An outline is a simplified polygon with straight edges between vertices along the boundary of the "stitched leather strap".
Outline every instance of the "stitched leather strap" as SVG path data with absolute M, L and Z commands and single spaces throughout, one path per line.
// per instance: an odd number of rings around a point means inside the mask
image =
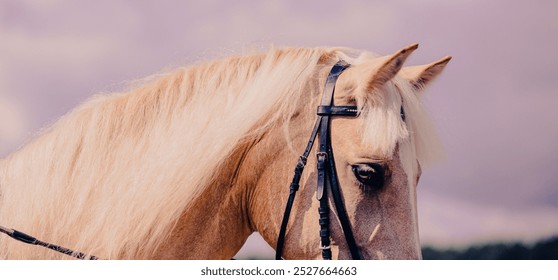
M 330 180 L 330 184 L 332 195 L 333 200 L 335 205 L 336 212 L 342 227 L 348 247 L 350 251 L 352 259 L 356 260 L 360 260 L 361 258 L 357 244 L 353 234 L 352 229 L 344 203 L 343 198 L 339 184 L 338 178 L 336 170 L 335 161 L 331 160 L 329 163 Z M 331 145 L 330 145 L 328 149 L 328 157 L 333 159 L 334 157 L 333 151 Z
M 324 115 L 330 116 L 334 115 L 339 116 L 355 116 L 358 114 L 358 110 L 356 106 L 318 106 L 317 114 L 320 116 L 326 116 Z
M 322 254 L 322 258 L 325 260 L 332 260 L 331 245 L 331 240 L 329 227 L 330 223 L 329 214 L 329 203 L 327 193 L 327 170 L 330 163 L 330 160 L 327 155 L 327 148 L 329 145 L 329 116 L 327 115 L 321 117 L 321 124 L 319 144 L 317 156 L 317 185 L 316 198 L 320 201 L 320 206 L 318 210 L 319 216 L 320 234 Z
M 328 184 L 331 189 L 334 202 L 336 207 L 337 215 L 341 224 L 351 255 L 353 259 L 360 259 L 360 255 L 344 205 L 341 193 L 340 194 L 339 185 L 331 143 L 330 116 L 334 115 L 349 116 L 356 116 L 358 113 L 357 108 L 353 106 L 333 106 L 333 97 L 335 89 L 335 84 L 339 76 L 349 65 L 341 60 L 332 70 L 328 78 L 322 98 L 322 102 L 320 107 L 318 107 L 318 115 L 321 115 L 320 143 L 317 155 L 318 164 L 317 193 L 317 198 L 320 202 L 320 231 L 322 254 L 323 259 L 327 260 L 331 259 L 331 245 L 329 225 L 329 214 L 323 214 L 329 212 L 329 202 L 327 198 L 327 190 Z
M 5 228 L 0 225 L 0 233 L 3 233 L 13 238 L 14 239 L 28 244 L 41 246 L 50 249 L 73 257 L 78 259 L 89 260 L 98 260 L 98 258 L 94 256 L 85 254 L 81 252 L 76 251 L 57 245 L 42 241 L 34 237 L 19 231 L 13 229 Z
M 299 188 L 300 179 L 307 161 L 308 156 L 311 151 L 317 134 L 321 123 L 317 121 L 312 132 L 306 148 L 304 152 L 300 157 L 294 171 L 294 175 L 290 185 L 290 191 L 286 206 L 281 225 L 277 243 L 276 248 L 276 259 L 278 260 L 282 259 L 282 255 L 284 247 L 285 236 L 289 218 L 296 194 Z

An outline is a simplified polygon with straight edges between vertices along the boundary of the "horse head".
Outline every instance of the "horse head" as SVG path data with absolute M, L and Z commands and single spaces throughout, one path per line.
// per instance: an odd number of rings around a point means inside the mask
M 420 96 L 422 89 L 439 74 L 451 57 L 447 57 L 428 65 L 409 67 L 402 67 L 405 60 L 419 46 L 414 44 L 388 56 L 376 57 L 365 53 L 356 58 L 350 58 L 335 50 L 323 55 L 317 67 L 318 78 L 305 88 L 310 100 L 305 101 L 313 106 L 301 106 L 290 121 L 289 128 L 290 142 L 285 144 L 277 134 L 272 141 L 275 148 L 273 160 L 263 164 L 267 166 L 255 187 L 255 202 L 250 212 L 253 225 L 273 247 L 284 246 L 276 243 L 282 216 L 289 192 L 287 179 L 293 165 L 292 147 L 301 152 L 312 129 L 312 123 L 316 117 L 316 110 L 327 72 L 338 59 L 350 61 L 351 65 L 339 76 L 335 86 L 333 106 L 356 106 L 359 112 L 356 117 L 346 116 L 331 116 L 330 135 L 334 158 L 330 158 L 336 170 L 342 198 L 349 222 L 349 228 L 343 228 L 343 218 L 333 200 L 334 194 L 328 188 L 329 220 L 333 258 L 348 259 L 356 256 L 368 259 L 416 259 L 422 257 L 418 233 L 416 188 L 421 174 L 421 166 L 429 163 L 429 151 L 435 143 L 420 104 Z M 320 237 L 321 230 L 318 210 L 321 203 L 316 199 L 317 187 L 316 157 L 310 157 L 286 232 L 283 257 L 290 259 L 312 259 L 321 258 L 323 242 Z M 352 255 L 346 231 L 352 231 L 358 252 Z M 291 166 L 284 164 L 291 161 Z

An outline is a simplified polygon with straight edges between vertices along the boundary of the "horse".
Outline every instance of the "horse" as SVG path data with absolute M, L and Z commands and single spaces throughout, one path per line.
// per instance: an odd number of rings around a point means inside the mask
M 371 52 L 341 47 L 299 48 L 281 48 L 205 61 L 146 78 L 138 85 L 109 94 L 95 95 L 45 129 L 18 150 L 0 161 L 0 225 L 17 229 L 47 241 L 105 259 L 231 259 L 253 232 L 258 232 L 272 247 L 276 246 L 283 212 L 288 195 L 290 175 L 316 119 L 316 108 L 329 71 L 337 61 L 343 60 L 352 65 L 337 78 L 333 105 L 357 106 L 357 117 L 331 117 L 331 144 L 335 151 L 335 162 L 344 202 L 358 248 L 365 259 L 420 259 L 421 255 L 417 220 L 416 189 L 423 168 L 438 158 L 440 149 L 434 128 L 421 102 L 423 89 L 441 73 L 451 56 L 421 66 L 403 66 L 406 59 L 419 45 L 414 43 L 390 55 L 381 56 Z M 309 156 L 306 173 L 302 174 L 299 195 L 294 202 L 290 222 L 286 229 L 283 255 L 284 259 L 320 259 L 320 246 L 318 204 L 316 198 L 316 160 Z M 0 234 L 0 259 L 66 259 L 70 257 L 48 249 L 21 243 Z M 351 258 L 337 212 L 328 213 L 331 223 L 331 248 L 334 260 Z

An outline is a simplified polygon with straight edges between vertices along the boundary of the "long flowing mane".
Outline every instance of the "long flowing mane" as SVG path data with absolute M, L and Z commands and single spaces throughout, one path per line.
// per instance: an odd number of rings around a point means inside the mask
M 316 101 L 311 94 L 317 94 L 324 78 L 320 74 L 320 67 L 331 67 L 323 61 L 326 56 L 333 60 L 342 58 L 354 64 L 368 56 L 352 50 L 323 48 L 295 48 L 291 49 L 273 49 L 265 53 L 234 57 L 200 64 L 172 71 L 127 92 L 96 96 L 62 118 L 21 149 L 0 162 L 0 224 L 15 228 L 58 244 L 106 258 L 142 258 L 154 251 L 166 237 L 181 215 L 200 193 L 211 186 L 211 180 L 235 149 L 271 129 L 284 129 L 288 138 L 288 120 L 300 110 L 315 108 Z M 433 142 L 428 122 L 412 89 L 405 83 L 396 79 L 391 84 L 399 89 L 402 97 L 383 101 L 404 104 L 409 122 L 408 128 L 400 129 L 390 137 L 379 139 L 372 132 L 369 141 L 380 146 L 407 137 L 413 142 L 412 149 L 422 163 L 426 162 Z M 8 241 L 0 237 L 0 258 L 60 258 L 59 254 Z M 361 119 L 369 125 L 383 113 L 365 109 Z M 358 102 L 363 109 L 370 108 L 371 101 L 363 99 Z

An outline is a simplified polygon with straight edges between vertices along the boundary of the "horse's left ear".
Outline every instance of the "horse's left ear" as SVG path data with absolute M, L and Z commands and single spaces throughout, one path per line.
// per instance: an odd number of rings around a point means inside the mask
M 450 55 L 432 63 L 425 65 L 415 66 L 403 67 L 399 73 L 405 78 L 409 80 L 415 89 L 421 89 L 425 87 L 437 77 L 443 70 L 452 57 Z

